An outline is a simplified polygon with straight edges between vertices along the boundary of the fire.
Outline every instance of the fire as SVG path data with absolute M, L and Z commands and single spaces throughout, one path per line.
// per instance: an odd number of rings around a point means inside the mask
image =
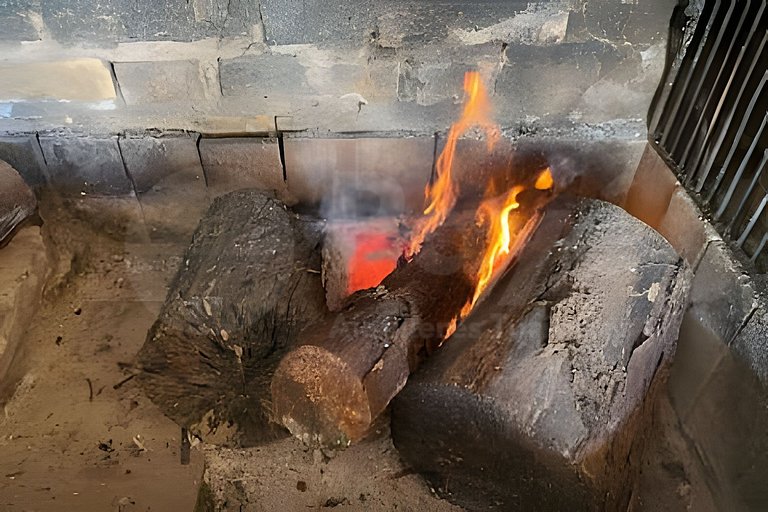
M 534 183 L 520 178 L 520 183 L 499 194 L 490 185 L 476 213 L 477 224 L 486 228 L 486 247 L 477 273 L 474 293 L 457 318 L 452 319 L 446 333 L 446 338 L 453 334 L 459 321 L 468 315 L 480 297 L 531 234 L 540 219 L 539 212 L 527 212 L 528 217 L 512 214 L 520 208 L 519 195 L 529 189 L 547 191 L 554 188 L 554 181 L 551 171 L 548 167 L 537 173 Z M 491 105 L 485 88 L 478 72 L 465 73 L 464 86 L 466 101 L 461 116 L 450 128 L 445 146 L 436 163 L 436 179 L 425 188 L 426 207 L 423 213 L 426 217 L 417 226 L 404 253 L 406 260 L 410 260 L 420 249 L 427 235 L 435 231 L 445 220 L 455 205 L 459 194 L 459 187 L 454 172 L 454 160 L 458 139 L 471 128 L 478 128 L 484 132 L 490 153 L 498 139 L 499 129 L 492 119 Z
M 460 190 L 453 175 L 453 163 L 458 139 L 470 129 L 475 127 L 483 130 L 487 138 L 489 152 L 498 138 L 498 127 L 492 120 L 490 102 L 484 85 L 478 72 L 465 73 L 464 86 L 466 101 L 461 117 L 450 128 L 445 146 L 436 163 L 436 179 L 425 187 L 425 197 L 427 205 L 423 213 L 427 216 L 414 232 L 404 252 L 406 259 L 410 260 L 420 249 L 425 238 L 442 224 L 454 206 Z

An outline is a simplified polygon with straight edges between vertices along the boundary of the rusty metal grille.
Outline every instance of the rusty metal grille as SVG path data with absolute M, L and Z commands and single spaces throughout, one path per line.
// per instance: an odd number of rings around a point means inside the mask
M 670 66 L 662 84 L 660 100 L 652 115 L 650 130 L 659 151 L 675 169 L 679 179 L 707 213 L 722 236 L 734 243 L 762 270 L 768 268 L 768 172 L 768 84 L 768 6 L 766 0 L 709 0 L 703 3 L 697 22 L 686 29 L 688 42 L 680 48 L 675 64 Z

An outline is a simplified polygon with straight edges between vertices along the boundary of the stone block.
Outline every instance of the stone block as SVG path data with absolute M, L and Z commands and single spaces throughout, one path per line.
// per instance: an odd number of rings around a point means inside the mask
M 85 42 L 92 44 L 105 44 L 128 41 L 155 41 L 159 40 L 190 41 L 206 37 L 243 35 L 252 36 L 256 27 L 260 24 L 259 8 L 257 0 L 139 0 L 129 5 L 119 0 L 64 0 L 53 2 L 42 2 L 42 18 L 53 39 L 66 44 Z
M 734 257 L 726 243 L 722 241 L 712 241 L 707 246 L 695 272 L 690 299 L 690 312 L 699 323 L 713 333 L 724 343 L 729 344 L 748 318 L 757 307 L 757 296 L 754 284 L 751 279 Z
M 7 246 L 0 249 L 0 382 L 3 382 L 21 340 L 42 298 L 42 291 L 48 269 L 47 255 L 39 227 L 31 226 L 20 230 Z
M 0 100 L 61 100 L 95 102 L 113 102 L 116 96 L 111 74 L 106 64 L 102 60 L 91 58 L 46 62 L 0 63 Z
M 333 139 L 286 137 L 284 141 L 287 183 L 289 192 L 302 202 L 321 204 L 324 214 L 331 218 L 355 218 L 361 216 L 391 215 L 406 212 L 419 211 L 423 206 L 425 185 L 429 182 L 434 156 L 434 137 L 388 138 L 365 138 Z
M 149 234 L 151 240 L 176 241 L 188 241 L 209 204 L 205 179 L 197 147 L 197 136 L 189 135 L 160 137 L 122 138 L 119 142 L 127 170 L 135 188 Z
M 9 0 L 0 4 L 0 26 L 2 29 L 0 32 L 0 41 L 34 41 L 40 39 L 40 32 L 37 23 L 40 18 L 40 2 L 33 0 Z
M 219 63 L 219 70 L 222 92 L 224 96 L 293 96 L 298 95 L 302 96 L 313 93 L 307 84 L 306 74 L 307 70 L 294 56 L 286 55 L 265 53 L 257 56 L 246 56 L 229 59 L 222 59 Z
M 203 138 L 199 144 L 200 156 L 211 198 L 236 190 L 250 188 L 275 191 L 278 197 L 284 201 L 291 202 L 287 196 L 287 188 L 284 180 L 278 145 L 275 139 L 251 137 L 253 138 Z
M 46 183 L 45 172 L 45 165 L 40 147 L 34 134 L 25 136 L 0 137 L 0 159 L 7 162 L 18 171 L 27 184 L 33 187 L 37 187 Z
M 569 115 L 580 107 L 583 94 L 605 73 L 621 61 L 622 57 L 613 46 L 598 42 L 570 43 L 547 46 L 512 44 L 505 49 L 505 62 L 495 84 L 496 103 L 499 109 L 498 114 L 500 118 L 512 119 L 516 116 L 561 117 Z
M 445 39 L 456 30 L 483 29 L 526 9 L 527 2 L 519 0 L 504 2 L 489 0 L 476 1 L 418 2 L 384 2 L 343 0 L 339 2 L 325 2 L 318 0 L 299 2 L 292 0 L 262 0 L 261 4 L 266 40 L 273 44 L 338 43 L 361 44 L 370 40 L 387 47 L 398 47 L 406 45 L 419 45 L 432 41 Z
M 155 103 L 174 103 L 195 104 L 205 100 L 205 95 L 198 61 L 194 60 L 187 61 L 127 62 L 118 62 L 114 63 L 115 74 L 123 97 L 127 105 L 143 105 Z
M 658 228 L 671 200 L 672 196 L 676 189 L 677 179 L 666 163 L 656 151 L 652 145 L 647 144 L 638 165 L 630 188 L 623 206 L 627 211 L 647 224 L 654 228 Z
M 49 173 L 49 185 L 52 190 L 66 196 L 94 195 L 103 196 L 133 194 L 133 186 L 126 174 L 116 137 L 104 138 L 78 137 L 58 137 L 40 136 L 40 143 Z

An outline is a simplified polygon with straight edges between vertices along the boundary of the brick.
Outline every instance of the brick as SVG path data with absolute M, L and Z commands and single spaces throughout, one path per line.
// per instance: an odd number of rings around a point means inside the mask
M 275 95 L 279 96 L 306 95 L 312 92 L 306 79 L 306 68 L 300 64 L 296 58 L 288 55 L 274 54 L 266 54 L 255 56 L 246 56 L 221 60 L 219 64 L 219 71 L 223 96 L 266 96 Z
M 711 225 L 706 220 L 694 202 L 682 186 L 678 184 L 669 203 L 667 210 L 658 227 L 659 231 L 691 265 L 697 264 L 711 240 L 720 240 L 720 237 Z
M 30 186 L 35 187 L 43 185 L 46 181 L 45 174 L 45 165 L 40 147 L 34 134 L 29 136 L 9 137 L 0 137 L 0 160 L 4 160 L 17 170 L 22 177 Z
M 55 39 L 66 44 L 81 42 L 103 44 L 127 41 L 154 41 L 161 40 L 188 41 L 217 36 L 253 35 L 254 27 L 261 24 L 257 0 L 139 0 L 129 5 L 119 0 L 61 0 L 42 3 L 42 16 L 46 26 Z
M 264 190 L 274 190 L 279 198 L 287 200 L 287 190 L 283 176 L 278 145 L 274 139 L 252 137 L 254 138 L 221 138 L 201 139 L 199 146 L 202 163 L 210 193 L 212 198 L 231 191 L 248 188 Z
M 40 137 L 40 142 L 49 173 L 49 185 L 54 191 L 66 196 L 92 195 L 103 196 L 133 194 L 133 187 L 125 172 L 116 137 L 105 138 L 75 137 L 47 137 Z
M 733 351 L 741 361 L 743 361 L 764 385 L 768 385 L 768 309 L 765 303 L 761 301 L 761 303 L 744 327 L 735 337 L 731 345 Z
M 196 145 L 197 137 L 189 135 L 180 136 L 129 138 L 120 139 L 119 143 L 128 173 L 134 185 L 149 233 L 150 239 L 166 241 L 187 241 L 190 237 L 209 204 L 205 178 Z
M 434 137 L 326 139 L 297 137 L 284 139 L 288 189 L 300 202 L 321 203 L 327 215 L 341 217 L 387 215 L 420 210 L 423 206 L 423 192 L 431 173 L 434 150 Z
M 131 62 L 122 62 L 114 64 L 116 75 L 122 95 L 127 105 L 140 105 L 165 102 L 174 102 L 194 104 L 205 100 L 205 95 L 200 73 L 199 64 L 195 59 L 187 61 Z
M 503 2 L 488 0 L 475 1 L 413 2 L 404 5 L 398 2 L 351 1 L 327 2 L 316 0 L 301 2 L 290 0 L 261 0 L 261 6 L 266 38 L 269 43 L 286 44 L 328 43 L 332 42 L 363 43 L 373 40 L 385 46 L 419 45 L 432 41 L 445 39 L 454 29 L 484 28 L 527 8 L 527 2 L 518 0 Z
M 98 59 L 87 58 L 47 62 L 30 62 L 15 64 L 5 63 L 0 65 L 0 100 L 41 100 L 45 99 L 100 102 L 114 100 L 116 96 L 111 74 L 104 62 Z
M 676 187 L 677 179 L 664 161 L 656 151 L 652 145 L 648 144 L 645 149 L 635 172 L 632 184 L 629 190 L 623 207 L 633 215 L 652 227 L 657 228 L 663 218 Z
M 40 16 L 40 2 L 32 0 L 7 0 L 0 5 L 0 27 L 4 27 L 0 32 L 0 41 L 32 41 L 40 39 L 40 33 L 35 22 Z
M 20 230 L 7 246 L 0 250 L 0 381 L 5 382 L 5 376 L 13 360 L 14 355 L 34 313 L 40 303 L 48 267 L 47 252 L 38 226 L 30 226 Z

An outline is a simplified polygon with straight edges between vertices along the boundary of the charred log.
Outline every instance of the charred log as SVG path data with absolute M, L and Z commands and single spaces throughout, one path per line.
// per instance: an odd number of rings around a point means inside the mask
M 689 268 L 659 234 L 613 205 L 591 200 L 552 203 L 546 210 L 541 225 L 521 253 L 517 263 L 442 348 L 416 373 L 393 403 L 392 422 L 393 441 L 406 461 L 429 479 L 443 496 L 471 510 L 625 510 L 645 441 L 651 435 L 650 412 L 655 395 L 665 380 L 675 349 L 690 278 Z
M 6 245 L 16 231 L 29 217 L 33 215 L 37 207 L 36 199 L 34 194 L 15 169 L 3 161 L 0 161 L 0 247 Z
M 172 419 L 207 441 L 229 445 L 250 445 L 284 435 L 285 430 L 271 421 L 269 411 L 269 386 L 273 372 L 280 359 L 295 341 L 299 331 L 308 324 L 319 321 L 326 313 L 324 295 L 319 276 L 322 223 L 292 213 L 278 200 L 257 191 L 239 191 L 218 198 L 201 221 L 170 289 L 158 319 L 151 329 L 138 358 L 141 371 L 138 378 L 147 395 Z

